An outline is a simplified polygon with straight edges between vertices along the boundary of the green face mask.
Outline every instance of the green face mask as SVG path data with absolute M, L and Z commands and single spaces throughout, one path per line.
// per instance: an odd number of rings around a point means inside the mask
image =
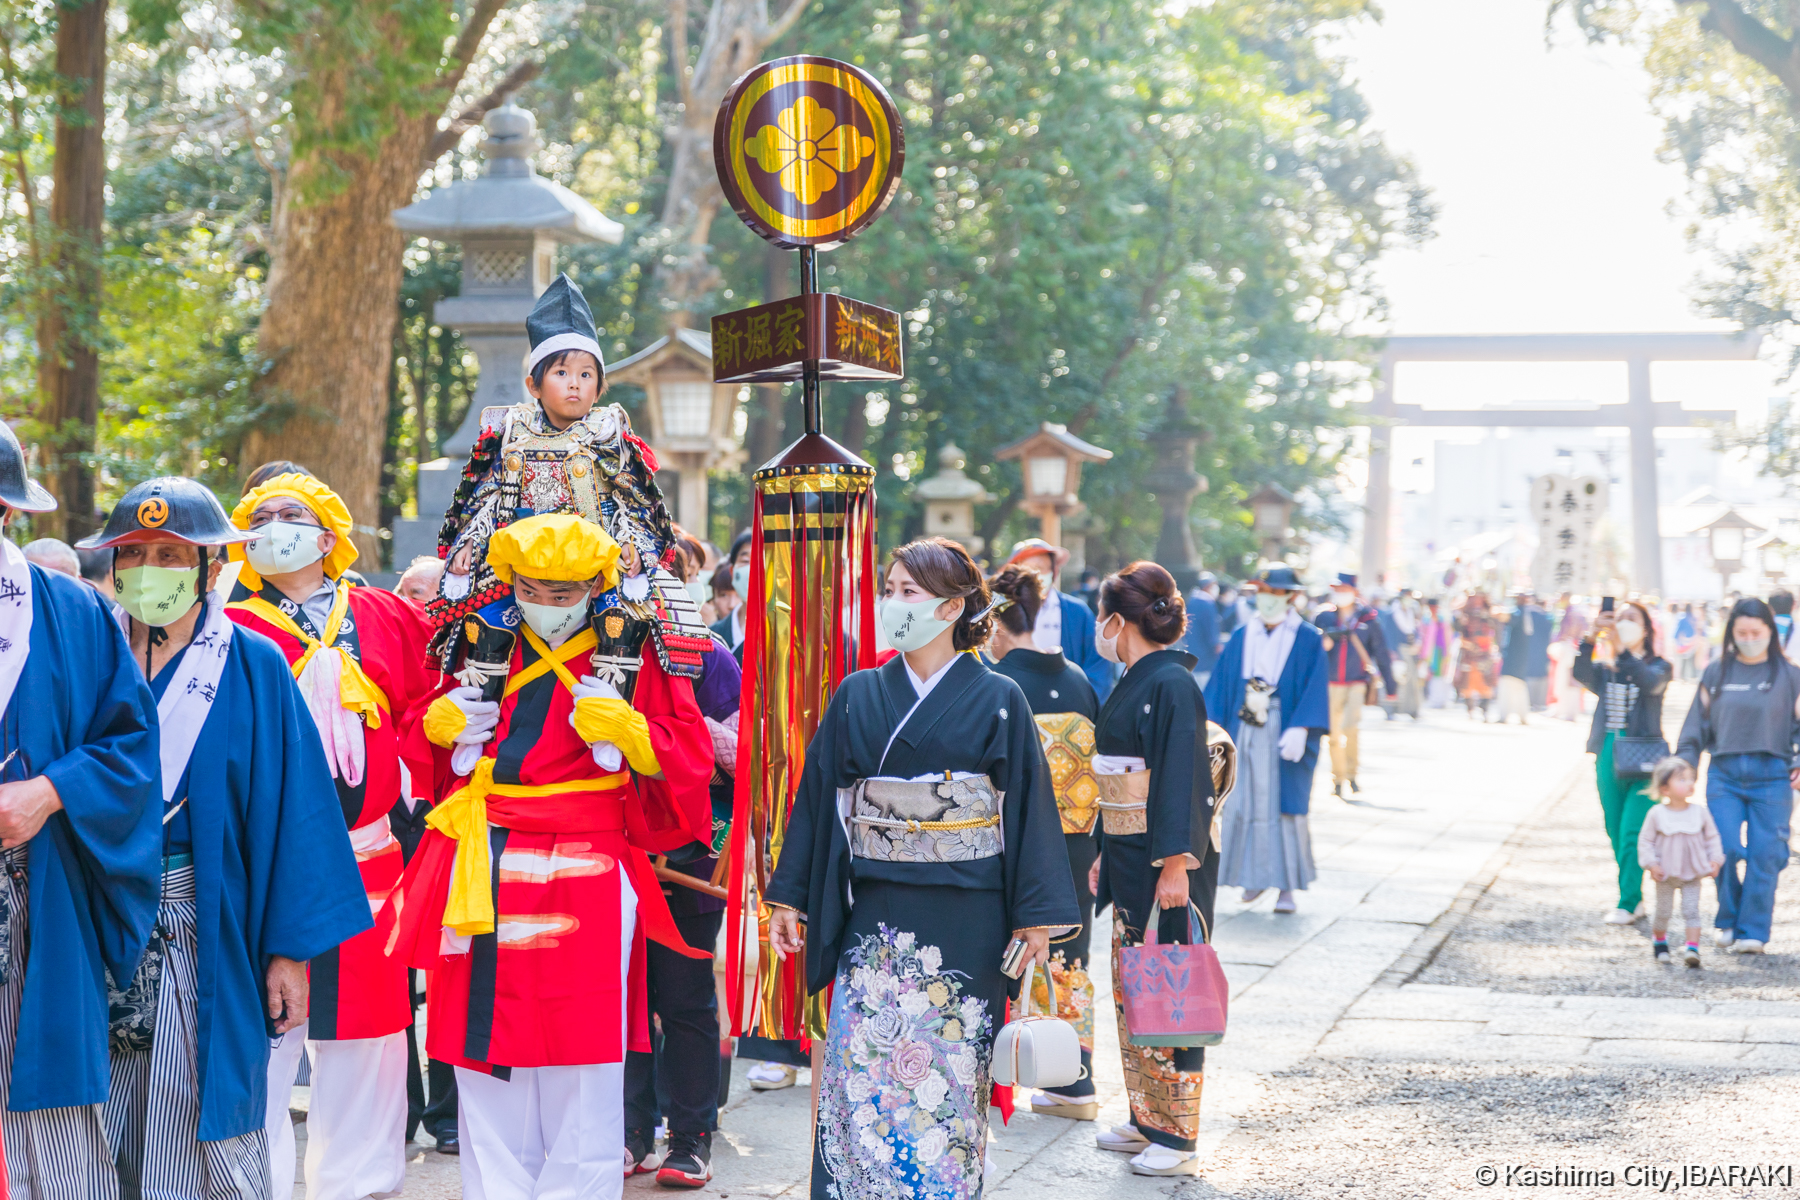
M 187 613 L 198 600 L 198 570 L 194 568 L 168 568 L 153 566 L 142 566 L 116 571 L 114 577 L 115 597 L 130 617 L 148 626 L 163 627 L 177 620 Z

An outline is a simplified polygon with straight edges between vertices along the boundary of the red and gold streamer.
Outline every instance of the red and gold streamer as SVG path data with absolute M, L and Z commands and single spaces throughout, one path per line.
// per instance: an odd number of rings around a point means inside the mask
M 777 962 L 768 944 L 768 909 L 760 900 L 781 852 L 788 817 L 809 743 L 837 686 L 849 672 L 875 666 L 874 604 L 876 571 L 874 470 L 863 463 L 771 466 L 754 473 L 750 595 L 748 599 L 738 766 L 730 849 L 730 912 L 726 971 L 733 1032 L 782 1039 L 823 1037 L 829 994 L 806 995 L 804 962 Z M 747 961 L 750 908 L 756 912 L 757 966 L 751 973 Z

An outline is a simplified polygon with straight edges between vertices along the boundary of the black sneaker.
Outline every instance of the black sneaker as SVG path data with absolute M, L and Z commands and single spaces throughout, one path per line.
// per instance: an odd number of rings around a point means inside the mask
M 1671 956 L 1667 944 L 1663 942 L 1653 942 L 1653 958 L 1657 963 L 1667 965 L 1671 963 Z
M 1358 781 L 1353 777 L 1349 782 L 1349 786 L 1352 792 L 1359 795 L 1361 790 Z
M 657 1184 L 667 1187 L 696 1189 L 704 1186 L 712 1177 L 710 1158 L 712 1133 L 692 1133 L 671 1131 L 669 1135 L 669 1150 L 657 1175 Z
M 656 1153 L 654 1131 L 640 1128 L 626 1129 L 625 1138 L 625 1152 L 624 1175 L 629 1177 L 635 1174 L 655 1172 L 661 1160 Z

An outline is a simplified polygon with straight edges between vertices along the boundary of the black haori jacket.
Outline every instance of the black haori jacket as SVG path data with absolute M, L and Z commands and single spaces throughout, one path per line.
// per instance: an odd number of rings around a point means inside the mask
M 1049 772 L 1032 714 L 1017 683 L 988 669 L 974 654 L 961 654 L 921 703 L 899 655 L 882 667 L 850 674 L 833 696 L 811 744 L 766 900 L 801 911 L 807 921 L 807 985 L 815 993 L 833 982 L 849 919 L 853 878 L 981 892 L 1005 907 L 1007 929 L 1050 927 L 1053 937 L 1081 924 Z M 887 862 L 852 857 L 839 806 L 839 790 L 876 775 L 904 779 L 948 771 L 986 774 L 1002 797 L 1003 852 L 997 857 L 946 863 Z

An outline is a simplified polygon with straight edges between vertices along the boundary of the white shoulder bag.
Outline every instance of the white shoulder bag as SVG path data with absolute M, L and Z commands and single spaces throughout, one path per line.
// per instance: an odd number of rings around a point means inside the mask
M 1080 1080 L 1083 1071 L 1078 1033 L 1071 1024 L 1052 1015 L 1031 1015 L 1031 997 L 1036 963 L 1027 966 L 1021 981 L 1019 1014 L 1001 1028 L 996 1036 L 991 1063 L 991 1075 L 994 1083 L 1029 1088 L 1053 1088 L 1066 1086 Z M 1054 997 L 1054 984 L 1047 975 L 1047 988 Z

